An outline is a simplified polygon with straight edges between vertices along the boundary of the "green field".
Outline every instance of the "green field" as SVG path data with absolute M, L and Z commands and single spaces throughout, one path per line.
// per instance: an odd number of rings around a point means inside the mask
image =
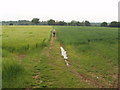
M 51 29 L 51 27 L 47 26 L 39 26 L 41 27 L 37 26 L 39 27 L 33 26 L 28 26 L 30 27 L 26 26 L 5 26 L 7 27 L 3 27 L 3 49 L 10 51 L 24 51 L 26 49 L 27 51 L 27 49 L 29 50 L 33 48 L 38 46 L 38 47 L 42 45 L 44 43 L 48 42 L 48 40 L 50 37 L 50 32 L 47 31 Z
M 2 44 L 3 50 L 2 48 L 3 54 L 3 87 L 11 87 L 15 88 L 16 87 L 20 87 L 18 88 L 29 86 L 30 83 L 31 85 L 32 80 L 30 76 L 31 73 L 32 75 L 34 70 L 33 66 L 38 62 L 36 62 L 32 59 L 36 59 L 39 58 L 34 55 L 39 55 L 39 54 L 43 48 L 49 44 L 50 36 L 50 30 L 53 29 L 49 26 L 3 26 L 3 36 L 2 41 L 3 39 L 3 46 Z M 25 79 L 22 79 L 23 78 Z
M 118 73 L 118 30 L 117 28 L 101 27 L 90 27 L 68 26 L 53 26 L 55 27 L 49 26 L 3 26 L 3 33 L 2 37 L 3 43 L 2 47 L 3 55 L 3 67 L 2 71 L 3 75 L 3 88 L 96 88 L 100 87 L 107 88 L 112 88 L 117 87 L 118 79 L 117 77 Z M 60 47 L 61 45 L 64 47 L 68 54 L 70 66 L 68 68 L 65 64 L 63 57 L 61 57 Z M 51 31 L 54 27 L 55 28 L 57 32 L 57 34 L 56 39 L 51 37 Z
M 55 27 L 57 31 L 58 40 L 59 40 L 62 45 L 63 43 L 63 47 L 65 47 L 68 52 L 70 61 L 73 66 L 76 67 L 77 71 L 88 77 L 92 78 L 97 79 L 102 83 L 104 82 L 105 85 L 109 87 L 110 84 L 114 86 L 115 82 L 117 83 L 117 78 L 118 70 L 117 65 L 118 67 L 118 29 L 116 28 L 110 28 L 92 27 Z

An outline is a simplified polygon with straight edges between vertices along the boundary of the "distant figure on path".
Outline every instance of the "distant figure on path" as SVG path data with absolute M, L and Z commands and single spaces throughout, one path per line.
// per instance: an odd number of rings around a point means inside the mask
M 56 36 L 56 32 L 55 28 L 52 32 L 53 37 L 55 37 Z

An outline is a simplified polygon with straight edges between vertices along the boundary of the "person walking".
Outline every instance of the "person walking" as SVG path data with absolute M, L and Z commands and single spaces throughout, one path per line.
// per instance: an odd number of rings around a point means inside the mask
M 55 37 L 56 36 L 56 32 L 55 28 L 52 32 L 53 37 Z

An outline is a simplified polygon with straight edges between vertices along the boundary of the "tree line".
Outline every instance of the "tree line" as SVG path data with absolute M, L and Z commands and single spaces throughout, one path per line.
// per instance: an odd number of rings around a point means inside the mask
M 120 27 L 120 22 L 114 21 L 113 21 L 109 24 L 106 22 L 102 22 L 101 25 L 103 27 Z
M 68 22 L 60 21 L 56 21 L 52 19 L 51 19 L 49 20 L 48 21 L 48 25 L 58 25 L 67 26 L 65 25 L 72 26 L 91 26 L 90 22 L 89 21 L 85 21 L 81 22 L 73 20 L 72 21 L 67 23 Z
M 60 21 L 56 21 L 52 19 L 51 19 L 47 21 L 40 21 L 40 19 L 38 18 L 34 18 L 30 21 L 29 20 L 25 20 L 11 21 L 2 21 L 2 25 L 52 25 L 67 26 L 94 26 L 109 27 L 120 27 L 120 22 L 114 21 L 113 21 L 110 23 L 105 22 L 99 23 L 93 23 L 95 24 L 88 22 L 90 21 L 85 20 L 87 21 L 81 21 L 83 22 L 73 20 L 70 22 Z

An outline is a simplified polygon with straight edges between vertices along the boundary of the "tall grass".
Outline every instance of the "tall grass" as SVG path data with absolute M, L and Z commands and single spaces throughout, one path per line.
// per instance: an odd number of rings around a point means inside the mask
M 3 44 L 2 48 L 7 50 L 11 52 L 23 52 L 29 50 L 31 50 L 37 48 L 41 48 L 47 45 L 50 37 L 50 27 L 48 26 L 28 26 L 30 27 L 24 26 L 4 26 L 3 29 Z
M 118 39 L 118 33 L 117 28 L 107 28 L 101 27 L 103 28 L 99 27 L 79 27 L 71 26 L 69 27 L 54 27 L 57 29 L 57 33 L 58 39 L 61 43 L 66 44 L 75 44 L 73 45 L 77 44 L 75 45 L 82 44 L 87 44 L 91 42 L 98 42 L 102 41 L 110 43 L 113 43 L 117 41 Z
M 7 50 L 8 51 L 13 53 L 14 52 L 24 52 L 29 51 L 34 49 L 41 48 L 41 49 L 46 46 L 47 46 L 48 42 L 49 41 L 45 41 L 46 39 L 41 40 L 43 41 L 33 44 L 35 45 L 25 44 L 21 46 L 16 47 L 10 46 L 4 46 L 3 44 L 3 49 Z
M 17 83 L 21 82 L 22 84 L 24 81 L 23 77 L 24 79 L 23 74 L 25 74 L 25 70 L 23 66 L 11 58 L 7 59 L 9 58 L 7 58 L 3 60 L 2 69 L 2 80 L 3 84 L 2 82 L 4 88 L 5 87 L 7 86 L 8 88 L 12 87 L 10 88 L 14 87 L 13 84 L 13 82 Z
M 98 76 L 98 77 L 102 78 L 101 81 L 105 79 L 106 81 L 102 82 L 104 83 L 105 82 L 114 84 L 114 82 L 117 82 L 118 66 L 118 30 L 117 28 L 101 27 L 84 27 L 70 26 L 64 27 L 54 27 L 57 31 L 57 38 L 59 42 L 63 45 L 68 52 L 69 60 L 70 58 L 70 63 L 77 68 L 79 72 L 81 72 L 85 74 L 92 75 L 92 77 Z
M 39 57 L 39 52 L 46 46 L 48 45 L 50 38 L 50 33 L 51 27 L 49 26 L 3 26 L 3 37 L 2 39 L 3 43 L 2 47 L 3 55 L 2 53 L 3 61 L 2 74 L 3 84 L 3 88 L 23 88 L 30 87 L 30 85 L 32 81 L 32 75 L 34 68 L 33 68 L 36 63 L 38 63 L 33 61 L 35 60 L 32 60 L 38 58 L 34 55 L 38 55 Z M 22 55 L 26 57 L 27 58 L 22 57 Z M 32 56 L 33 58 L 31 58 Z
M 118 29 L 116 28 L 111 28 L 107 27 L 109 28 L 103 27 L 77 27 L 72 26 L 68 27 L 55 27 L 57 31 L 58 42 L 59 40 L 64 46 L 71 45 L 75 47 L 74 49 L 78 52 L 81 53 L 91 53 L 92 50 L 93 54 L 98 53 L 104 57 L 108 58 L 115 59 L 117 60 L 118 44 Z M 113 61 L 114 63 L 114 60 Z

